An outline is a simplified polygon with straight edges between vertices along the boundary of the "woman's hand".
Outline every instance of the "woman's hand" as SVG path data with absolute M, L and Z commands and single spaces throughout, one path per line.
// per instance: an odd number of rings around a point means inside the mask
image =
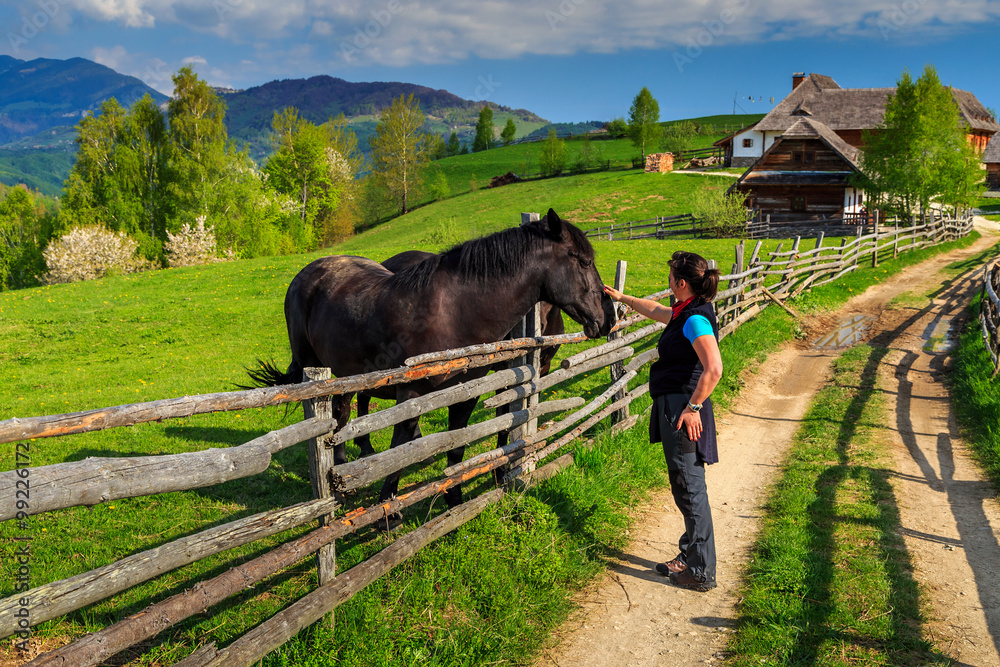
M 696 412 L 685 406 L 677 422 L 677 431 L 684 427 L 690 440 L 697 442 L 702 433 L 703 427 L 700 413 Z
M 612 287 L 604 284 L 604 292 L 614 301 L 620 302 L 625 295 L 623 293 Z

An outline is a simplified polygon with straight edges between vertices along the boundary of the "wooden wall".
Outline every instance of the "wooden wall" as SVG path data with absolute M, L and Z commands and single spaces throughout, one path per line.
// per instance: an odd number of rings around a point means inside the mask
M 793 213 L 803 216 L 822 216 L 827 218 L 842 215 L 844 203 L 844 186 L 811 186 L 807 187 L 787 185 L 759 185 L 750 189 L 740 188 L 749 193 L 752 207 L 760 210 L 761 215 L 774 214 L 789 214 Z
M 987 175 L 986 179 L 988 187 L 992 189 L 1000 189 L 1000 163 L 991 163 L 987 165 Z
M 759 161 L 756 168 L 761 170 L 798 171 L 843 171 L 851 168 L 842 157 L 818 139 L 797 140 L 793 139 L 782 139 L 778 145 L 766 156 Z

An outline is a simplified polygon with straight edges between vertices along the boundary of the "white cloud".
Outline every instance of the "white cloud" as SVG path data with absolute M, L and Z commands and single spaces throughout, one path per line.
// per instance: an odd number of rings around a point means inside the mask
M 208 63 L 207 59 L 201 56 L 191 56 L 183 58 L 181 62 L 185 65 L 189 65 L 200 64 L 204 65 Z
M 129 59 L 127 51 L 123 46 L 117 45 L 109 49 L 101 47 L 95 47 L 91 52 L 91 59 L 96 62 L 112 69 L 118 70 L 126 64 Z
M 610 53 L 632 49 L 681 49 L 710 40 L 713 44 L 735 44 L 820 36 L 865 36 L 880 40 L 895 35 L 910 35 L 912 39 L 997 20 L 1000 15 L 1000 0 L 973 0 L 942 2 L 927 0 L 845 0 L 834 4 L 826 0 L 688 0 L 684 2 L 656 0 L 488 0 L 472 3 L 462 0 L 290 0 L 281 3 L 267 0 L 78 0 L 65 1 L 92 18 L 117 22 L 128 27 L 177 25 L 237 42 L 267 45 L 268 49 L 286 50 L 288 38 L 307 40 L 333 64 L 346 62 L 397 65 L 448 63 L 469 58 L 513 58 L 530 54 Z

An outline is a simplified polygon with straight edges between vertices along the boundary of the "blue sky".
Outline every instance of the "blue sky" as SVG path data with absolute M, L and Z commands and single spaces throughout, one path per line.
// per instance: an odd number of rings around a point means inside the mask
M 468 99 L 487 99 L 506 106 L 527 108 L 552 121 L 604 120 L 626 115 L 631 99 L 645 85 L 659 99 L 662 120 L 731 112 L 766 112 L 790 90 L 792 71 L 829 74 L 843 87 L 891 86 L 905 67 L 916 75 L 928 63 L 935 65 L 944 83 L 974 92 L 985 105 L 1000 111 L 1000 0 L 894 1 L 869 0 L 688 0 L 684 2 L 644 0 L 336 0 L 0 0 L 0 52 L 20 59 L 86 57 L 138 78 L 169 94 L 171 74 L 187 63 L 213 85 L 246 88 L 272 80 L 326 74 L 354 81 L 403 81 L 444 89 Z

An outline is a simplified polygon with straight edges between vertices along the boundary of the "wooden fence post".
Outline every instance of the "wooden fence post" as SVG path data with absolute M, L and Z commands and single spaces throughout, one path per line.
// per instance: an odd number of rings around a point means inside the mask
M 627 271 L 627 262 L 623 260 L 618 260 L 616 267 L 616 273 L 614 283 L 615 290 L 624 291 Z M 610 367 L 610 376 L 612 385 L 617 381 L 625 374 L 623 362 L 614 362 Z M 624 422 L 629 416 L 629 410 L 627 406 L 612 413 L 611 420 L 612 425 Z M 608 342 L 621 338 L 625 333 L 625 328 L 619 331 L 611 333 L 608 337 Z M 625 397 L 625 386 L 615 394 L 611 400 L 612 403 L 616 402 Z
M 872 255 L 872 268 L 876 268 L 878 264 L 879 231 L 877 217 L 873 225 L 874 231 L 874 239 Z
M 329 473 L 334 464 L 332 449 L 327 449 L 326 444 L 329 434 L 307 440 L 310 477 L 314 498 L 326 498 L 331 496 L 330 479 Z M 322 547 L 317 553 L 317 562 L 319 586 L 323 586 L 333 580 L 336 574 L 336 559 L 335 544 L 331 543 Z M 315 417 L 325 419 L 333 419 L 332 401 L 329 396 L 302 401 L 304 418 L 309 419 Z M 304 368 L 304 375 L 307 380 L 325 380 L 331 378 L 331 370 L 327 368 Z M 330 514 L 320 517 L 320 526 L 324 526 L 334 521 L 334 515 Z M 332 612 L 329 621 L 332 627 L 333 619 Z
M 894 234 L 893 253 L 893 257 L 895 260 L 898 256 L 899 229 L 899 220 L 898 215 L 894 220 Z
M 541 328 L 540 317 L 540 307 L 537 303 L 519 324 L 515 326 L 511 333 L 512 338 L 539 336 Z M 530 363 L 538 372 L 540 365 L 541 348 L 537 348 L 528 354 L 508 361 L 508 368 L 514 368 Z M 514 428 L 508 433 L 508 442 L 513 442 L 528 435 L 533 435 L 537 430 L 537 418 L 525 424 Z M 529 407 L 537 406 L 539 398 L 537 393 L 526 399 L 517 399 L 508 404 L 508 411 L 513 412 Z M 540 219 L 539 213 L 521 213 L 521 226 Z M 506 473 L 506 467 L 498 472 L 498 479 Z M 609 240 L 613 239 L 613 230 L 609 235 Z

